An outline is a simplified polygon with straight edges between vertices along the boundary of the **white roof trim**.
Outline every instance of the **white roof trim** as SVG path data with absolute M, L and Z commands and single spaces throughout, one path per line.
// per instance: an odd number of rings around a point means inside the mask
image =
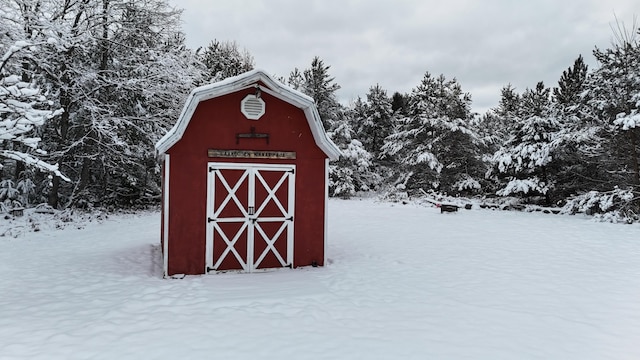
M 176 124 L 156 143 L 155 147 L 159 154 L 164 154 L 181 139 L 199 103 L 207 100 L 225 95 L 254 86 L 256 82 L 261 82 L 266 86 L 261 86 L 260 90 L 297 107 L 303 110 L 317 146 L 327 155 L 330 160 L 336 160 L 341 154 L 340 150 L 327 136 L 313 99 L 312 98 L 273 79 L 264 71 L 256 69 L 234 77 L 228 78 L 222 81 L 193 89 L 188 97 Z

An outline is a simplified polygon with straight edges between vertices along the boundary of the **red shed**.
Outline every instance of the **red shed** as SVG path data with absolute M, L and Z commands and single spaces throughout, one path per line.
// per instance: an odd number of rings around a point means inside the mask
M 326 229 L 328 173 L 328 161 L 338 158 L 340 151 L 326 136 L 313 99 L 274 80 L 263 71 L 255 70 L 226 80 L 194 89 L 189 96 L 177 123 L 155 146 L 163 160 L 162 244 L 165 276 L 177 274 L 199 274 L 234 270 L 248 272 L 274 268 L 324 265 L 326 258 Z

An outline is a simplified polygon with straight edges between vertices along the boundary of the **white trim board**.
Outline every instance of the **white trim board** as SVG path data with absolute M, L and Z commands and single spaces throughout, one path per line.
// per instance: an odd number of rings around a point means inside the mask
M 324 235 L 323 239 L 324 243 L 323 254 L 323 266 L 328 266 L 327 262 L 328 258 L 327 259 L 328 239 L 328 212 L 329 200 L 328 202 L 329 196 L 329 159 L 325 159 L 324 165 L 325 165 L 325 186 L 324 209 Z
M 164 157 L 164 184 L 163 193 L 164 193 L 163 216 L 163 276 L 166 277 L 168 276 L 168 252 L 169 230 L 169 193 L 170 171 L 170 155 L 166 154 Z

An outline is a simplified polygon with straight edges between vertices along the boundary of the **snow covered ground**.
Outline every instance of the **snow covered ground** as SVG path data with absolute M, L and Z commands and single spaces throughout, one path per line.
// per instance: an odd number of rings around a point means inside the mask
M 391 359 L 639 359 L 640 351 L 640 226 L 590 222 L 582 217 L 483 210 L 463 210 L 454 214 L 440 214 L 436 208 L 375 202 L 371 200 L 330 201 L 330 266 L 252 274 L 230 274 L 188 277 L 181 280 L 162 280 L 158 242 L 159 214 L 112 217 L 101 224 L 91 223 L 82 228 L 48 229 L 0 239 L 0 359 Z

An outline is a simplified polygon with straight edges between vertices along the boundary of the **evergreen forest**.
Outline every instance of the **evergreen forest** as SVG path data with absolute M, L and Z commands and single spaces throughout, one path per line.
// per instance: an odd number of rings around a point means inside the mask
M 367 191 L 392 200 L 418 196 L 479 198 L 494 202 L 509 199 L 518 203 L 561 208 L 564 212 L 595 214 L 612 221 L 640 222 L 640 28 L 617 37 L 608 48 L 592 50 L 598 65 L 590 69 L 581 54 L 560 73 L 556 84 L 539 82 L 521 91 L 505 83 L 498 104 L 482 115 L 472 112 L 472 97 L 452 74 L 432 74 L 427 69 L 408 94 L 380 87 L 373 78 L 368 92 L 345 105 L 335 95 L 341 86 L 319 53 L 305 69 L 293 68 L 289 74 L 273 74 L 283 83 L 314 98 L 327 133 L 344 155 L 330 165 L 330 196 L 348 198 Z M 135 209 L 158 206 L 161 198 L 161 166 L 153 145 L 174 125 L 192 88 L 221 80 L 255 68 L 253 55 L 232 39 L 212 39 L 207 47 L 188 49 L 180 24 L 182 14 L 163 0 L 0 0 L 0 208 L 45 206 L 57 209 Z

